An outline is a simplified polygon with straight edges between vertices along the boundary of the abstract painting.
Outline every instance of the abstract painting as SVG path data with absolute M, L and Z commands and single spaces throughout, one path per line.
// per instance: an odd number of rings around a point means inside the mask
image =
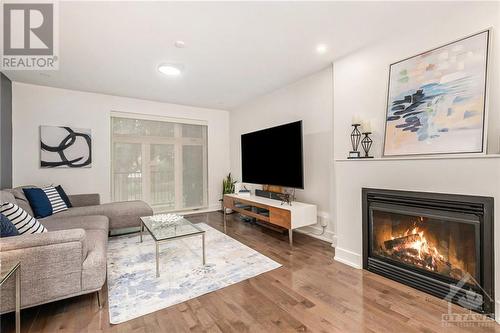
M 40 126 L 41 168 L 72 168 L 91 167 L 92 157 L 91 129 L 81 129 L 68 127 L 50 126 Z
M 484 124 L 485 120 L 486 79 L 489 31 L 485 31 L 390 65 L 389 87 L 387 105 L 384 152 L 384 156 L 459 153 L 483 153 L 485 148 Z

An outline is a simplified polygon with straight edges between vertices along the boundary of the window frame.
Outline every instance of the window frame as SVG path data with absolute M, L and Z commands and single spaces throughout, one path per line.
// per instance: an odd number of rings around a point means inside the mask
M 141 200 L 148 202 L 156 213 L 196 210 L 208 208 L 209 197 L 208 192 L 208 125 L 207 121 L 194 119 L 176 118 L 145 114 L 111 111 L 110 116 L 110 189 L 110 196 L 112 201 L 115 202 L 114 193 L 115 180 L 114 165 L 114 143 L 141 144 L 141 160 L 142 196 Z M 154 205 L 150 203 L 151 195 L 151 186 L 150 182 L 151 172 L 151 146 L 154 145 L 174 145 L 174 178 L 175 194 L 174 209 L 168 209 L 169 205 Z M 203 154 L 203 201 L 201 206 L 182 207 L 183 199 L 183 146 L 201 146 Z M 113 118 L 126 118 L 136 120 L 145 120 L 166 122 L 174 124 L 174 137 L 142 136 L 135 136 L 114 134 L 113 129 Z M 186 138 L 182 137 L 182 125 L 197 125 L 207 127 L 202 133 L 202 138 Z

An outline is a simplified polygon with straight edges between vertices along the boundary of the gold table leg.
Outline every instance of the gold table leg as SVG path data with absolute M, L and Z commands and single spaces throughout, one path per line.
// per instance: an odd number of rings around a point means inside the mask
M 16 284 L 15 290 L 16 294 L 15 317 L 16 333 L 20 333 L 20 329 L 21 323 L 20 316 L 21 296 L 21 281 L 20 277 L 21 275 L 20 268 L 19 266 L 16 270 L 15 277 L 15 286 Z

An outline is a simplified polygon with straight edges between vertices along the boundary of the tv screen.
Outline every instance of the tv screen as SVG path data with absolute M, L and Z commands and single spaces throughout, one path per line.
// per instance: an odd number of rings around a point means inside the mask
M 295 122 L 242 135 L 241 137 L 242 167 L 242 182 L 249 183 L 271 185 L 304 189 L 303 174 L 303 157 L 302 134 L 302 121 Z

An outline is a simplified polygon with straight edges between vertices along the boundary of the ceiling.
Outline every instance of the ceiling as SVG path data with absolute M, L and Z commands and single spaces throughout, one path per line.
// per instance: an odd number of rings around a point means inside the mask
M 129 97 L 219 109 L 231 110 L 257 97 L 326 67 L 334 60 L 382 38 L 395 29 L 406 29 L 412 26 L 407 23 L 417 12 L 421 23 L 427 16 L 438 15 L 440 11 L 432 10 L 438 6 L 449 6 L 451 11 L 456 4 L 449 3 L 371 2 L 203 2 L 60 2 L 60 66 L 58 71 L 7 71 L 6 75 L 14 81 Z M 185 69 L 181 77 L 170 78 L 158 73 L 157 66 L 162 63 L 182 63 Z M 316 45 L 324 42 L 328 47 L 327 52 L 321 55 L 316 52 Z M 186 48 L 176 48 L 173 43 L 179 39 L 185 42 Z

